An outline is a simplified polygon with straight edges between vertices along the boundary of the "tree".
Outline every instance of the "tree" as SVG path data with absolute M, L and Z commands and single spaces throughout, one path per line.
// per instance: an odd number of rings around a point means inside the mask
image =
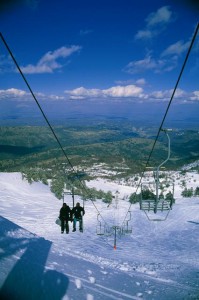
M 111 203 L 112 201 L 113 196 L 112 195 L 111 191 L 108 191 L 105 195 L 104 199 L 102 201 L 105 203 Z
M 195 196 L 199 196 L 199 187 L 196 187 L 194 194 Z
M 193 188 L 188 189 L 186 188 L 182 191 L 181 195 L 184 197 L 192 197 L 193 195 Z
M 129 202 L 132 204 L 134 204 L 138 202 L 139 202 L 140 195 L 139 195 L 135 193 L 134 193 L 132 194 L 131 194 L 129 198 Z
M 182 180 L 182 186 L 185 187 L 186 187 L 186 181 L 184 180 Z
M 58 199 L 61 199 L 63 195 L 64 187 L 64 180 L 61 178 L 58 179 L 56 178 L 52 180 L 50 190 L 51 188 L 51 190 L 55 195 Z
M 142 199 L 145 200 L 149 200 L 147 199 L 154 200 L 156 199 L 156 195 L 148 189 L 144 189 L 143 191 L 142 189 Z

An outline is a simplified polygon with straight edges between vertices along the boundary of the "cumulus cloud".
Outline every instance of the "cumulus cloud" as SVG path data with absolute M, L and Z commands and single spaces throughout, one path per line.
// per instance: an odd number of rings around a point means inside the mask
M 157 91 L 155 91 L 150 94 L 149 97 L 150 99 L 154 99 L 163 101 L 167 101 L 170 100 L 171 97 L 173 92 L 173 89 L 169 89 L 171 90 Z M 175 92 L 174 97 L 176 99 L 184 99 L 188 97 L 188 95 L 185 91 L 181 89 L 177 89 Z
M 191 100 L 195 101 L 199 101 L 199 91 L 196 91 L 192 92 L 192 94 L 190 98 Z
M 127 86 L 117 86 L 109 88 L 110 89 L 102 90 L 102 91 L 105 96 L 116 97 L 141 97 L 143 96 L 142 92 L 143 92 L 142 88 L 138 87 L 134 85 L 129 85 Z
M 87 89 L 83 87 L 81 87 L 71 90 L 66 90 L 65 93 L 70 95 L 70 98 L 73 99 L 81 99 L 93 97 L 94 98 L 101 96 L 102 94 L 100 89 Z
M 150 102 L 160 102 L 169 101 L 173 92 L 173 89 L 163 90 L 158 90 L 147 94 L 141 87 L 131 84 L 132 85 L 120 86 L 121 85 L 111 87 L 107 89 L 88 89 L 81 87 L 71 90 L 65 90 L 65 96 L 53 94 L 48 95 L 40 92 L 35 93 L 36 98 L 40 101 L 57 101 L 78 100 L 95 100 L 93 101 L 112 99 L 120 101 L 126 99 L 132 101 L 132 100 L 141 102 L 145 101 Z M 14 100 L 21 104 L 27 104 L 27 106 L 30 101 L 34 101 L 31 94 L 23 90 L 14 88 L 4 90 L 0 90 L 0 100 L 12 101 Z M 187 103 L 199 101 L 199 91 L 187 92 L 181 89 L 177 89 L 174 96 L 174 100 L 180 103 Z
M 135 85 L 128 85 L 126 86 L 115 86 L 108 89 L 87 89 L 83 87 L 80 87 L 73 90 L 66 90 L 65 93 L 69 95 L 71 99 L 76 99 L 95 98 L 109 98 L 107 97 L 114 98 L 120 98 L 135 97 L 139 97 L 144 98 L 143 90 L 142 88 Z
M 146 19 L 146 27 L 143 29 L 138 31 L 136 35 L 135 34 L 135 39 L 140 39 L 147 40 L 152 38 L 157 35 L 161 33 L 165 26 L 173 20 L 173 14 L 170 9 L 169 6 L 164 6 L 160 8 L 155 12 L 150 13 Z
M 9 88 L 11 89 L 0 90 L 0 100 L 15 100 L 19 102 L 33 101 L 33 99 L 32 95 L 28 92 L 15 88 Z M 65 98 L 64 96 L 54 95 L 49 95 L 39 92 L 35 93 L 34 93 L 36 97 L 38 100 L 47 101 L 49 100 L 52 101 L 64 100 Z
M 126 86 L 116 86 L 106 89 L 87 89 L 83 87 L 80 87 L 73 90 L 66 90 L 65 92 L 69 97 L 70 99 L 79 100 L 83 99 L 87 100 L 92 99 L 90 100 L 95 100 L 112 99 L 121 101 L 123 99 L 139 102 L 139 103 L 146 102 L 169 102 L 173 93 L 174 89 L 160 90 L 154 91 L 150 93 L 146 93 L 142 88 L 135 85 L 130 85 Z M 175 91 L 174 97 L 174 101 L 178 101 L 178 104 L 185 103 L 189 103 L 199 101 L 199 91 L 190 92 L 186 92 L 186 91 L 179 88 Z
M 21 98 L 28 95 L 28 93 L 22 90 L 21 90 L 14 88 L 9 88 L 11 89 L 4 90 L 0 90 L 0 97 L 1 99 L 10 97 L 15 98 Z
M 30 64 L 26 66 L 22 66 L 21 69 L 24 73 L 28 74 L 49 73 L 53 73 L 55 70 L 60 69 L 63 67 L 63 63 L 62 65 L 58 60 L 71 56 L 73 53 L 78 52 L 82 49 L 80 48 L 82 47 L 73 45 L 74 46 L 68 47 L 70 48 L 64 47 L 62 47 L 54 51 L 50 51 L 45 54 L 38 62 L 36 65 L 34 65 Z

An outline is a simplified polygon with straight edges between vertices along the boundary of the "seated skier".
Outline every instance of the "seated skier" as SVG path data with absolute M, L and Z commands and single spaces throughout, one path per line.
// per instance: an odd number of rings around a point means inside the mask
M 66 229 L 66 232 L 68 235 L 69 231 L 69 226 L 68 221 L 70 220 L 70 216 L 71 210 L 69 206 L 65 203 L 63 203 L 63 205 L 61 209 L 60 210 L 59 218 L 61 221 L 61 233 L 64 233 L 64 229 Z
M 75 207 L 72 209 L 71 214 L 73 218 L 73 232 L 76 231 L 76 222 L 79 221 L 79 228 L 80 232 L 83 232 L 83 226 L 82 217 L 85 213 L 84 208 L 80 206 L 80 204 L 81 203 L 77 202 Z

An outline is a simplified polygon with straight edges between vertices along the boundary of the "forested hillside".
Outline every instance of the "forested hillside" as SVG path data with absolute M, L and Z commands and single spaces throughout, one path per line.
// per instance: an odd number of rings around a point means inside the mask
M 129 178 L 135 174 L 140 173 L 144 170 L 148 156 L 152 148 L 155 139 L 156 133 L 154 128 L 133 127 L 132 124 L 123 122 L 123 126 L 113 121 L 108 124 L 102 122 L 91 126 L 58 126 L 54 128 L 56 134 L 59 139 L 68 158 L 67 160 L 48 127 L 42 126 L 28 126 L 0 127 L 0 172 L 11 172 L 15 171 L 22 172 L 30 182 L 39 180 L 46 184 L 51 180 L 52 189 L 58 197 L 62 197 L 60 192 L 65 184 L 70 188 L 71 182 L 79 189 L 78 182 L 80 177 L 84 180 L 88 180 L 99 176 L 111 179 Z M 170 133 L 171 145 L 171 158 L 165 166 L 167 170 L 174 170 L 178 169 L 184 165 L 199 159 L 199 135 L 197 131 L 191 130 L 175 130 Z M 150 167 L 156 166 L 166 159 L 168 152 L 167 138 L 164 133 L 161 133 L 150 160 Z M 76 172 L 78 176 L 70 178 L 70 174 Z M 101 174 L 101 169 L 106 169 L 106 174 Z M 72 171 L 69 160 L 74 167 Z

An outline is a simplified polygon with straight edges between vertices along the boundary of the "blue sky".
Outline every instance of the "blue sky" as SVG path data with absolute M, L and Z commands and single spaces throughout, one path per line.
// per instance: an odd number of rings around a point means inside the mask
M 199 19 L 199 6 L 193 1 L 133 0 L 114 1 L 110 0 L 94 1 L 82 1 L 78 0 L 68 1 L 23 0 L 19 1 L 10 1 L 10 5 L 0 6 L 0 29 L 29 83 L 39 101 L 80 101 L 85 104 L 85 100 L 98 102 L 102 101 L 108 104 L 118 102 L 151 103 L 168 102 L 175 85 Z M 7 50 L 0 40 L 0 100 L 5 101 L 14 100 L 21 103 L 28 102 L 31 98 L 27 88 L 9 56 Z M 198 109 L 199 97 L 199 34 L 195 42 L 174 99 L 177 104 L 197 104 Z

